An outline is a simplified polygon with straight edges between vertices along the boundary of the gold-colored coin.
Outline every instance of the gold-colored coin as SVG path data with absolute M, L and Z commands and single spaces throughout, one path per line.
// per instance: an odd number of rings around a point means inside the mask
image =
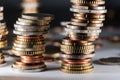
M 67 70 L 84 70 L 89 69 L 94 67 L 92 65 L 81 67 L 70 67 L 62 65 L 62 67 L 60 68 Z
M 24 44 L 14 43 L 14 45 L 13 43 L 14 47 L 25 48 L 41 48 L 45 47 L 44 43 L 43 45 L 39 44 L 41 45 L 37 45 L 31 44 L 33 45 L 29 44 L 26 44 L 28 45 Z
M 40 48 L 23 48 L 13 47 L 12 49 L 13 49 L 17 51 L 21 51 L 19 52 L 24 51 L 45 51 L 45 48 L 44 47 Z
M 94 69 L 93 68 L 89 69 L 80 71 L 76 70 L 77 71 L 69 70 L 61 69 L 61 71 L 66 73 L 73 74 L 80 74 L 93 72 Z
M 84 46 L 93 45 L 93 42 L 86 42 L 82 41 L 84 42 L 78 40 L 74 41 L 76 40 L 63 39 L 62 42 L 63 45 L 67 45 L 70 46 L 68 45 L 73 46 Z
M 45 51 L 17 51 L 12 49 L 12 53 L 16 55 L 17 56 L 28 56 L 37 55 L 45 53 Z
M 73 49 L 79 50 L 80 49 L 85 50 L 90 49 L 94 49 L 94 45 L 81 46 L 72 46 L 68 45 L 70 46 L 66 45 L 61 45 L 61 49 L 68 49 L 75 50 Z
M 62 52 L 69 54 L 71 53 L 72 54 L 78 54 L 85 53 L 83 54 L 90 53 L 91 53 L 95 51 L 95 49 L 88 49 L 84 50 L 78 49 L 80 50 L 72 49 L 61 49 Z
M 83 67 L 92 65 L 92 63 L 80 64 L 81 65 L 75 64 L 77 65 L 73 64 L 69 64 L 65 62 L 63 62 L 62 65 L 69 67 Z
M 15 40 L 16 45 L 17 44 L 21 44 L 26 45 L 24 44 L 28 45 L 26 44 L 30 45 L 34 44 L 35 45 L 41 45 L 45 44 L 45 41 L 25 41 Z
M 64 42 L 63 40 L 62 44 L 65 45 L 69 45 L 73 46 L 71 45 L 76 46 L 84 46 L 93 45 L 93 43 L 87 42 L 89 43 L 84 43 L 84 44 L 77 42 L 79 43 L 72 41 L 74 42 Z

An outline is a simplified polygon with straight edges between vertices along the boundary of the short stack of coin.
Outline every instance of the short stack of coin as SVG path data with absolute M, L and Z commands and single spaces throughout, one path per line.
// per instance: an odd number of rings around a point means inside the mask
M 8 31 L 6 27 L 6 24 L 4 20 L 3 11 L 3 7 L 0 7 L 0 48 L 3 48 L 7 46 L 7 41 L 6 37 L 8 33 Z M 0 55 L 0 64 L 4 63 L 5 62 L 3 56 L 2 52 Z
M 88 73 L 93 71 L 94 70 L 91 60 L 92 62 L 92 58 L 94 55 L 94 46 L 93 41 L 94 41 L 98 38 L 101 31 L 101 29 L 99 29 L 103 26 L 103 22 L 105 19 L 105 12 L 106 14 L 107 10 L 105 10 L 105 5 L 104 7 L 105 1 L 103 0 L 70 0 L 70 1 L 72 4 L 72 8 L 70 8 L 70 11 L 74 12 L 74 18 L 71 19 L 70 23 L 67 24 L 65 28 L 65 32 L 67 33 L 68 37 L 68 38 L 63 39 L 62 42 L 61 49 L 62 53 L 61 55 L 63 63 L 62 64 L 61 71 L 68 73 Z
M 23 0 L 22 4 L 23 12 L 24 13 L 38 13 L 39 4 L 39 0 Z
M 45 41 L 43 36 L 48 32 L 50 26 L 49 24 L 53 18 L 53 16 L 49 14 L 41 14 L 43 13 L 39 14 L 32 13 L 30 14 L 22 14 L 22 18 L 19 18 L 15 25 L 14 24 L 15 30 L 13 31 L 17 36 L 17 37 L 14 42 L 13 46 L 12 51 L 16 56 L 20 56 L 20 59 L 15 62 L 12 67 L 13 67 L 14 70 L 26 72 L 31 72 L 42 71 L 46 69 L 46 66 L 43 61 L 43 55 L 42 55 L 45 51 Z

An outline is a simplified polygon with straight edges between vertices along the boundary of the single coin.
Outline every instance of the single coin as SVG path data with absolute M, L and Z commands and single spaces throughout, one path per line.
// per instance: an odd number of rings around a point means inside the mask
M 70 8 L 70 11 L 80 13 L 80 12 L 87 13 L 98 13 L 96 14 L 106 13 L 108 11 L 106 10 L 82 10 L 75 8 Z
M 25 32 L 21 31 L 13 30 L 13 33 L 19 35 L 42 35 L 47 33 L 49 31 L 39 32 L 29 32 L 31 31 L 27 32 L 23 31 Z
M 93 72 L 94 69 L 92 68 L 93 69 L 89 69 L 80 71 L 76 70 L 78 71 L 69 70 L 61 69 L 61 71 L 66 73 L 73 74 L 81 74 Z
M 62 58 L 75 59 L 80 59 L 91 58 L 95 56 L 95 54 L 84 54 L 76 55 L 72 54 L 74 55 L 62 54 L 59 56 Z
M 53 20 L 54 19 L 53 15 L 49 14 L 41 13 L 38 14 L 34 13 L 29 14 L 31 13 L 26 14 L 28 13 L 24 14 L 22 14 L 22 18 L 34 20 L 40 20 L 38 19 L 43 20 L 41 19 L 46 20 Z
M 12 48 L 12 53 L 16 55 L 17 56 L 30 56 L 37 55 L 45 53 L 45 51 L 17 51 L 13 49 Z

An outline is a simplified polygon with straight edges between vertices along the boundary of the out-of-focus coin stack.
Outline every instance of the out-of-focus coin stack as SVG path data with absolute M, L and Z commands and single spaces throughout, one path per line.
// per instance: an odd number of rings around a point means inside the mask
M 104 7 L 105 1 L 103 0 L 70 0 L 70 1 L 72 4 L 72 8 L 70 8 L 70 11 L 74 12 L 74 18 L 72 18 L 70 23 L 66 25 L 65 30 L 65 31 L 68 35 L 68 38 L 63 39 L 62 42 L 61 48 L 62 54 L 61 53 L 62 60 L 63 62 L 61 67 L 61 71 L 67 73 L 77 73 L 75 74 L 84 73 L 88 73 L 93 71 L 94 69 L 93 65 L 92 64 L 92 58 L 95 54 L 94 50 L 94 46 L 93 41 L 97 39 L 99 36 L 100 31 L 101 33 L 101 29 L 99 29 L 103 26 L 103 22 L 105 19 L 105 14 L 107 11 L 105 9 L 105 5 Z
M 38 13 L 39 4 L 39 0 L 23 0 L 22 4 L 23 12 L 24 13 Z
M 7 46 L 7 42 L 6 35 L 8 34 L 8 30 L 7 30 L 5 21 L 4 20 L 3 11 L 3 7 L 0 7 L 0 49 L 3 48 L 5 48 Z M 4 61 L 4 57 L 1 51 L 0 53 L 0 64 L 2 64 L 6 61 Z
M 13 67 L 14 70 L 26 72 L 31 72 L 42 71 L 46 69 L 46 66 L 43 61 L 43 57 L 42 55 L 45 51 L 45 41 L 43 36 L 47 33 L 50 26 L 49 24 L 53 18 L 53 16 L 49 14 L 34 14 L 36 13 L 32 14 L 33 13 L 29 14 L 22 14 L 22 18 L 19 18 L 15 25 L 14 24 L 15 30 L 13 31 L 17 36 L 17 37 L 14 42 L 13 46 L 12 51 L 16 56 L 20 56 L 20 59 L 15 62 L 12 67 Z

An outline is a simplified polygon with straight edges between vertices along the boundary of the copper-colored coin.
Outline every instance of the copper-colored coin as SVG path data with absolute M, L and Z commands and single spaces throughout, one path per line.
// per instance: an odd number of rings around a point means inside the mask
M 94 36 L 88 37 L 90 36 L 87 37 L 74 35 L 69 35 L 70 39 L 73 40 L 80 40 L 80 38 L 83 42 L 84 40 L 87 41 L 94 41 L 100 36 Z
M 21 59 L 35 59 L 42 58 L 42 55 L 38 56 L 21 56 L 20 55 Z
M 43 62 L 43 59 L 39 59 L 27 60 L 28 59 L 24 60 L 21 59 L 21 62 L 29 64 L 34 63 L 39 63 Z
M 63 40 L 62 38 L 62 43 L 65 44 L 72 44 L 76 45 L 74 44 L 83 45 L 91 45 L 93 43 L 91 42 L 90 42 L 78 39 L 77 40 L 73 40 L 68 38 L 64 38 Z
M 43 39 L 43 36 L 41 35 L 37 36 L 17 36 L 17 38 L 21 38 L 26 39 L 24 38 L 31 39 L 35 39 L 33 38 L 38 39 L 40 38 Z
M 89 58 L 87 59 L 78 59 L 74 60 L 68 59 L 62 59 L 63 61 L 68 63 L 69 64 L 84 64 L 90 62 L 92 60 Z
M 77 54 L 75 55 L 80 54 L 90 54 L 95 52 L 93 51 L 89 51 L 87 52 L 86 50 L 86 53 L 76 53 L 78 52 L 74 53 L 69 52 L 61 51 L 65 53 L 64 54 L 72 55 L 73 54 Z
M 44 64 L 43 62 L 37 63 L 23 63 L 20 59 L 18 60 L 14 63 L 14 64 L 22 66 L 32 66 L 33 64 L 33 66 L 37 65 Z

